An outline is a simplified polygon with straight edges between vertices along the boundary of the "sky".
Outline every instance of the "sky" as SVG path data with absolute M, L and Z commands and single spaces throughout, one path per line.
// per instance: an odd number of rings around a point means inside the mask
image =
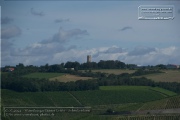
M 180 65 L 180 23 L 179 25 L 180 17 L 180 1 L 137 1 L 139 0 L 133 1 L 109 1 L 80 1 L 75 1 L 0 1 L 1 9 L 1 66 L 9 65 L 14 66 L 20 63 L 27 65 L 36 65 L 38 66 L 47 64 L 58 64 L 69 61 L 77 61 L 81 63 L 86 63 L 87 55 L 91 55 L 94 62 L 98 62 L 101 60 L 118 60 L 128 64 L 146 65 L 169 64 L 176 64 Z M 174 5 L 174 20 L 138 20 L 138 7 L 141 5 Z

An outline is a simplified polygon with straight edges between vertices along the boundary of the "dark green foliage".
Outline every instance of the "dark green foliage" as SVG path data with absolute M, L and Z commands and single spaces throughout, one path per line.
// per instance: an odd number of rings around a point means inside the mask
M 49 81 L 49 80 L 44 78 L 40 79 L 36 78 L 28 78 L 16 76 L 6 76 L 2 75 L 2 86 L 1 84 L 2 89 L 9 89 L 14 90 L 20 92 L 30 92 L 47 91 L 64 91 L 81 90 L 94 90 L 100 88 L 95 80 L 88 80 L 84 81 L 80 80 L 75 82 L 68 82 L 64 83 L 64 82 L 53 81 Z

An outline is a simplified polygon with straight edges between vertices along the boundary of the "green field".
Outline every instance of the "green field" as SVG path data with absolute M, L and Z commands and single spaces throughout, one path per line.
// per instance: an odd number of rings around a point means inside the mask
M 104 120 L 119 119 L 120 116 L 98 115 L 106 112 L 106 110 L 110 108 L 117 111 L 127 111 L 146 110 L 150 110 L 156 107 L 156 109 L 180 108 L 180 96 L 172 96 L 173 94 L 166 90 L 160 88 L 156 88 L 145 86 L 100 86 L 100 90 L 88 91 L 82 91 L 60 92 L 16 92 L 9 90 L 2 89 L 1 93 L 2 97 L 2 107 L 6 106 L 16 107 L 14 106 L 23 107 L 63 107 L 82 106 L 80 105 L 87 106 L 92 106 L 92 113 L 59 113 L 54 117 L 36 117 L 32 118 L 30 117 L 26 117 L 26 120 L 50 120 L 48 119 L 54 120 L 58 119 L 65 120 L 92 120 L 90 119 L 97 120 Z M 6 120 L 24 120 L 25 117 L 10 117 Z M 172 97 L 166 97 L 170 96 Z
M 150 102 L 145 103 L 140 109 L 141 110 L 148 110 L 163 109 L 167 109 L 180 108 L 180 95 L 179 95 L 177 96 L 176 96 L 160 100 L 158 100 Z
M 3 90 L 1 91 L 2 99 L 2 105 L 7 106 L 42 106 L 40 107 L 44 106 L 48 107 L 55 106 L 63 106 L 61 107 L 68 106 L 79 106 L 79 105 L 72 97 L 68 92 L 25 92 L 19 93 L 21 92 L 16 92 L 9 90 Z
M 47 79 L 60 76 L 64 75 L 64 73 L 40 73 L 36 72 L 38 73 L 33 73 L 25 75 L 22 77 L 33 78 L 46 78 Z
M 86 91 L 71 91 L 71 93 L 67 92 L 17 92 L 9 90 L 2 90 L 2 102 L 4 105 L 15 106 L 13 105 L 22 106 L 73 106 L 77 106 L 80 104 L 71 96 L 73 95 L 85 106 L 103 105 L 112 104 L 118 104 L 135 103 L 139 103 L 157 100 L 165 98 L 168 96 L 172 96 L 177 94 L 175 93 L 161 88 L 145 86 L 102 86 L 101 85 L 100 90 Z
M 150 90 L 158 92 L 166 96 L 173 96 L 178 94 L 176 93 L 162 88 L 157 87 L 143 86 L 102 86 L 101 85 L 100 90 Z

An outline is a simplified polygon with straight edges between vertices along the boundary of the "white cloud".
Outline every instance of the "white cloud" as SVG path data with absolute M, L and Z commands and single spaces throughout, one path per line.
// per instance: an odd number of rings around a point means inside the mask
M 94 48 L 86 50 L 68 49 L 63 48 L 65 49 L 58 51 L 55 50 L 58 48 L 58 45 L 52 44 L 48 46 L 44 47 L 45 46 L 40 46 L 37 44 L 28 47 L 27 50 L 18 50 L 14 51 L 15 53 L 20 52 L 25 54 L 27 53 L 29 54 L 41 49 L 41 51 L 43 50 L 46 52 L 42 53 L 36 53 L 36 55 L 32 56 L 9 56 L 9 55 L 4 58 L 3 59 L 2 64 L 5 65 L 17 64 L 21 62 L 25 64 L 26 65 L 30 64 L 37 65 L 43 65 L 47 63 L 52 64 L 58 64 L 64 62 L 64 63 L 68 61 L 77 61 L 81 63 L 82 63 L 86 62 L 86 58 L 88 54 L 92 55 L 92 60 L 96 62 L 98 62 L 101 60 L 119 60 L 126 63 L 131 63 L 141 65 L 147 65 L 168 64 L 170 63 L 175 64 L 180 64 L 179 59 L 180 59 L 180 55 L 178 53 L 180 52 L 180 48 L 171 46 L 173 47 L 161 48 L 154 48 L 155 50 L 151 52 L 148 52 L 144 54 L 132 55 L 130 57 L 129 53 L 133 51 L 125 51 L 109 53 L 105 52 L 109 49 L 111 49 L 115 47 L 113 45 L 112 47 Z M 95 55 L 98 54 L 97 56 Z

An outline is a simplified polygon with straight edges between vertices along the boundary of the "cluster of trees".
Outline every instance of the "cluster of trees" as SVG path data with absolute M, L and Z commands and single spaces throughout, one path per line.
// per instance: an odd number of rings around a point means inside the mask
M 22 76 L 17 76 L 17 74 L 13 74 L 13 72 L 8 74 L 2 74 L 2 86 L 1 84 L 2 89 L 9 89 L 21 92 L 25 92 L 49 91 L 76 91 L 81 90 L 79 91 L 88 90 L 95 90 L 99 89 L 99 86 L 110 86 L 123 85 L 142 86 L 146 86 L 159 87 L 167 89 L 175 92 L 180 93 L 180 83 L 174 82 L 155 82 L 151 80 L 144 77 L 138 78 L 136 78 L 132 77 L 136 74 L 132 73 L 133 74 L 125 73 L 117 75 L 113 74 L 109 74 L 98 72 L 95 73 L 90 71 L 85 72 L 75 71 L 70 71 L 71 73 L 76 75 L 92 77 L 92 79 L 90 80 L 82 80 L 69 82 L 63 83 L 65 82 L 52 81 L 46 80 L 48 79 L 27 78 L 21 77 Z M 142 72 L 141 74 L 148 74 L 143 72 Z
M 130 65 L 126 65 L 126 64 L 120 61 L 108 60 L 106 61 L 102 60 L 97 63 L 95 62 L 84 63 L 80 64 L 79 62 L 71 62 L 69 61 L 65 63 L 51 65 L 47 64 L 43 65 L 38 67 L 39 66 L 28 65 L 30 66 L 25 66 L 21 63 L 20 63 L 14 67 L 16 72 L 17 70 L 21 73 L 23 70 L 24 72 L 23 74 L 27 72 L 27 71 L 30 72 L 38 72 L 36 71 L 43 72 L 65 72 L 65 68 L 73 68 L 76 70 L 74 71 L 81 70 L 98 69 L 123 69 L 128 67 L 126 66 L 130 67 Z M 5 72 L 8 70 L 6 69 L 12 66 L 6 66 L 2 68 L 1 67 L 1 71 Z
M 133 76 L 137 76 L 155 73 L 160 73 L 162 72 L 156 69 L 152 69 L 150 66 L 151 69 L 147 69 L 143 68 L 139 69 L 135 72 L 131 74 L 125 73 L 117 75 L 113 74 L 109 74 L 98 72 L 95 73 L 91 71 L 92 67 L 94 69 L 114 69 L 121 68 L 123 69 L 128 67 L 129 68 L 136 67 L 133 65 L 127 65 L 122 62 L 118 61 L 109 60 L 107 61 L 102 61 L 101 59 L 101 61 L 97 63 L 93 62 L 80 64 L 81 63 L 75 62 L 67 62 L 66 64 L 62 63 L 61 64 L 49 65 L 47 64 L 43 66 L 38 67 L 33 65 L 25 66 L 24 65 L 20 63 L 21 64 L 16 65 L 15 70 L 6 74 L 2 74 L 1 77 L 2 84 L 1 85 L 2 89 L 11 89 L 17 91 L 22 91 L 20 92 L 27 91 L 35 92 L 38 91 L 64 91 L 85 90 L 94 90 L 99 88 L 99 86 L 118 85 L 125 85 L 146 86 L 151 86 L 155 87 L 156 86 L 164 88 L 175 92 L 180 93 L 180 83 L 174 82 L 155 82 L 151 80 L 144 77 L 138 78 L 133 77 Z M 39 79 L 25 78 L 20 76 L 27 74 L 32 73 L 34 72 L 56 72 L 67 73 L 81 76 L 86 77 L 92 77 L 92 80 L 88 80 L 84 81 L 80 80 L 75 82 L 69 82 L 65 83 L 56 81 L 50 81 L 46 79 Z M 2 71 L 5 71 L 11 66 L 7 66 L 3 68 L 2 67 Z M 76 69 L 74 71 L 70 70 L 66 70 L 63 68 L 72 68 Z M 78 71 L 80 69 L 86 69 L 86 72 Z M 157 67 L 162 67 L 162 65 L 161 65 Z
M 85 63 L 79 64 L 81 63 L 74 61 L 76 62 L 71 62 L 69 61 L 65 63 L 51 65 L 47 64 L 40 66 L 35 66 L 31 65 L 25 66 L 21 63 L 17 64 L 19 65 L 14 66 L 16 72 L 17 71 L 18 71 L 20 75 L 21 73 L 24 74 L 34 72 L 66 72 L 65 68 L 74 68 L 75 71 L 82 70 L 100 69 L 137 69 L 137 68 L 141 69 L 145 70 L 143 69 L 153 70 L 157 73 L 159 69 L 167 69 L 166 65 L 161 64 L 154 66 L 147 66 L 137 67 L 137 65 L 133 64 L 126 64 L 123 62 L 116 60 L 111 60 L 103 61 L 105 60 L 100 60 L 100 61 L 96 63 L 97 62 L 91 62 Z M 6 66 L 2 68 L 1 69 L 2 72 L 7 72 L 8 70 L 6 69 L 12 67 L 10 66 Z M 140 72 L 146 72 L 147 74 L 147 71 L 137 71 Z M 150 73 L 149 70 L 148 72 Z M 137 72 L 136 74 L 138 74 Z
M 84 80 L 86 81 L 81 80 L 77 81 L 67 82 L 50 81 L 47 79 L 29 78 L 14 76 L 13 75 L 9 76 L 2 75 L 1 88 L 4 89 L 9 89 L 20 92 L 35 92 L 52 91 L 77 91 L 88 90 L 92 90 L 99 89 L 99 87 L 96 81 L 94 80 Z

